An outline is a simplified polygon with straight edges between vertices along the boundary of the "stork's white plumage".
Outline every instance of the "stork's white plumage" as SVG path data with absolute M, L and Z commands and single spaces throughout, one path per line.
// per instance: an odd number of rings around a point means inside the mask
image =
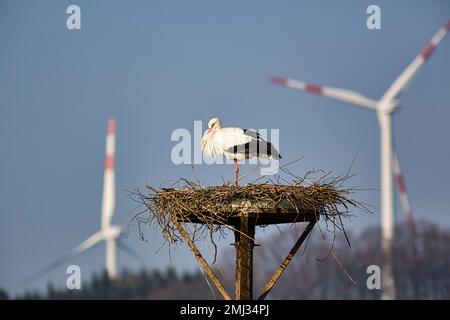
M 235 184 L 237 187 L 239 168 L 238 161 L 255 157 L 257 157 L 274 160 L 279 160 L 281 157 L 275 147 L 273 147 L 271 143 L 266 141 L 256 132 L 246 129 L 233 127 L 223 128 L 221 122 L 218 118 L 213 118 L 208 123 L 208 128 L 203 137 L 201 143 L 201 148 L 204 153 L 213 157 L 220 155 L 224 155 L 235 162 Z

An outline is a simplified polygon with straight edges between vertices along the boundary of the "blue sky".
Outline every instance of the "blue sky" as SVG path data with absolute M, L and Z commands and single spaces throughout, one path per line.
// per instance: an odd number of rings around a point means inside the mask
M 346 170 L 356 154 L 352 185 L 364 188 L 379 188 L 379 145 L 377 120 L 373 113 L 302 92 L 275 86 L 268 81 L 270 75 L 280 75 L 316 83 L 357 90 L 374 99 L 379 97 L 450 16 L 450 2 L 444 1 L 340 1 L 248 1 L 22 1 L 2 0 L 0 6 L 0 287 L 17 294 L 25 289 L 44 288 L 48 280 L 61 287 L 65 284 L 65 268 L 60 268 L 25 288 L 20 281 L 60 255 L 99 229 L 106 123 L 111 114 L 117 121 L 117 206 L 114 223 L 128 225 L 134 205 L 126 190 L 143 189 L 147 182 L 157 186 L 166 181 L 192 176 L 191 166 L 176 166 L 170 161 L 171 133 L 176 128 L 193 129 L 193 120 L 207 121 L 214 116 L 221 118 L 225 126 L 280 129 L 280 150 L 286 162 L 305 155 L 291 170 L 301 173 L 314 166 L 340 173 Z M 450 135 L 450 62 L 450 42 L 447 36 L 402 97 L 401 111 L 394 115 L 394 135 L 415 216 L 449 227 Z M 159 233 L 151 227 L 146 233 L 149 242 L 139 241 L 136 228 L 130 227 L 127 243 L 145 258 L 147 267 L 165 268 L 170 262 L 165 248 L 155 255 L 162 242 Z M 81 266 L 83 278 L 104 266 L 104 246 L 100 245 L 72 262 Z M 232 179 L 233 167 L 200 165 L 195 169 L 198 176 L 208 184 L 220 184 L 221 176 Z M 66 7 L 71 4 L 80 5 L 82 14 L 82 30 L 71 31 L 66 28 Z M 173 264 L 180 270 L 196 270 L 194 259 L 186 249 L 179 247 L 173 253 Z M 382 29 L 374 31 L 366 29 L 366 7 L 374 3 L 381 7 Z M 379 223 L 379 210 L 372 215 L 359 214 L 349 225 L 354 230 Z M 378 191 L 366 191 L 356 195 L 360 199 L 378 207 Z M 141 267 L 123 254 L 119 254 L 119 265 L 134 269 Z M 402 221 L 400 202 L 396 199 L 397 221 Z M 242 172 L 253 167 L 243 165 Z

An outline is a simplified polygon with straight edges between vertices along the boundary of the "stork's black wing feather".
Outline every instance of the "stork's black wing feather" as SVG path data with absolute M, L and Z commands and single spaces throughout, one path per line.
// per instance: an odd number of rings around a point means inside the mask
M 249 142 L 241 145 L 236 145 L 229 149 L 229 152 L 236 154 L 238 153 L 242 153 L 248 156 L 253 153 L 257 156 L 264 155 L 269 156 L 269 157 L 273 155 L 277 158 L 281 159 L 281 157 L 271 143 L 264 140 L 264 138 L 258 133 L 254 131 L 247 129 L 242 129 L 244 134 L 254 139 L 253 142 Z

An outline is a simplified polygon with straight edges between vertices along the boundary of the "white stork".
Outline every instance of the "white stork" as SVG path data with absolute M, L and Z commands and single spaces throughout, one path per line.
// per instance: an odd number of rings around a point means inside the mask
M 271 143 L 266 141 L 257 133 L 251 130 L 233 127 L 223 128 L 221 122 L 218 118 L 213 118 L 208 123 L 208 127 L 201 141 L 201 148 L 204 153 L 212 157 L 219 155 L 224 155 L 228 158 L 234 160 L 235 166 L 235 186 L 238 187 L 238 178 L 239 170 L 238 161 L 255 157 L 259 157 L 274 160 L 279 160 L 281 157 L 275 147 L 273 147 Z

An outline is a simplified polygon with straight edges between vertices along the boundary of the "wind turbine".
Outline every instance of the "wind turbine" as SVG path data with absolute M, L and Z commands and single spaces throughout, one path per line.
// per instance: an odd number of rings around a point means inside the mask
M 106 269 L 109 280 L 117 277 L 117 272 L 116 245 L 119 244 L 119 247 L 141 262 L 143 262 L 138 255 L 120 240 L 120 236 L 124 233 L 124 227 L 112 224 L 112 218 L 115 207 L 115 174 L 114 170 L 115 162 L 115 130 L 116 126 L 114 118 L 110 118 L 108 122 L 108 128 L 106 142 L 106 151 L 102 201 L 101 218 L 101 226 L 100 230 L 96 232 L 71 250 L 61 258 L 55 261 L 39 272 L 26 280 L 30 282 L 37 278 L 85 252 L 104 240 L 106 244 Z
M 434 50 L 444 37 L 450 28 L 450 20 L 448 20 L 445 26 L 441 27 L 428 44 L 397 78 L 379 100 L 373 100 L 355 91 L 343 89 L 321 86 L 295 80 L 277 77 L 272 77 L 272 82 L 281 85 L 310 92 L 348 103 L 374 111 L 377 113 L 380 129 L 380 151 L 381 173 L 381 216 L 382 238 L 382 246 L 384 257 L 382 276 L 383 292 L 382 299 L 396 299 L 392 262 L 392 246 L 394 235 L 393 181 L 392 176 L 394 170 L 400 191 L 402 204 L 405 212 L 410 215 L 411 211 L 403 180 L 401 173 L 397 155 L 393 149 L 392 136 L 392 114 L 399 104 L 397 98 L 401 92 L 405 89 L 419 69 L 429 58 Z

